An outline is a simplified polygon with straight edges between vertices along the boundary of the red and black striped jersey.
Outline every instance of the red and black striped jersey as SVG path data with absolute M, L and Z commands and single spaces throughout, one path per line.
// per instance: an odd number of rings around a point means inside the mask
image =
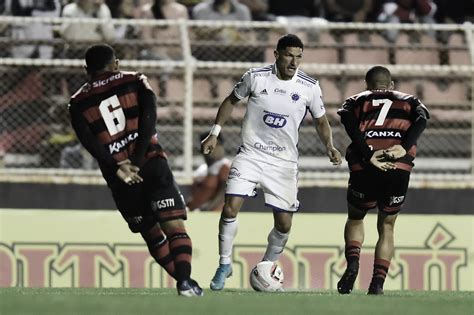
M 119 71 L 102 73 L 83 85 L 71 98 L 69 106 L 71 123 L 80 141 L 98 161 L 102 171 L 116 171 L 118 162 L 129 159 L 133 162 L 151 156 L 164 154 L 161 147 L 158 143 L 155 126 L 156 122 L 156 104 L 153 92 L 145 76 L 139 73 Z M 138 151 L 142 151 L 143 157 L 137 157 Z M 140 150 L 139 145 L 145 147 Z
M 346 158 L 352 171 L 362 168 L 376 150 L 385 149 L 397 144 L 401 145 L 407 150 L 407 155 L 396 162 L 397 168 L 404 169 L 410 171 L 413 166 L 413 161 L 416 155 L 416 141 L 423 130 L 429 115 L 427 108 L 414 96 L 397 91 L 389 90 L 368 90 L 352 96 L 345 101 L 338 113 L 352 141 L 346 152 Z

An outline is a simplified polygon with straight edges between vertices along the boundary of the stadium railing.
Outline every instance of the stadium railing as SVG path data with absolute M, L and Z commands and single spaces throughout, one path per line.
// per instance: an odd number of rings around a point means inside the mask
M 421 139 L 412 183 L 421 187 L 474 187 L 474 27 L 470 24 L 397 24 L 329 23 L 316 18 L 303 23 L 191 21 L 181 20 L 112 20 L 10 17 L 1 16 L 0 21 L 0 155 L 0 180 L 18 182 L 101 183 L 102 179 L 93 162 L 78 144 L 68 123 L 66 106 L 70 96 L 85 80 L 82 57 L 85 48 L 94 42 L 61 38 L 61 33 L 65 25 L 77 23 L 96 24 L 108 23 L 117 28 L 126 26 L 132 30 L 129 37 L 116 39 L 110 43 L 116 48 L 122 69 L 140 71 L 147 75 L 158 96 L 158 128 L 161 142 L 169 154 L 171 165 L 179 182 L 190 183 L 193 168 L 202 161 L 199 151 L 198 135 L 212 125 L 219 104 L 229 93 L 233 85 L 248 68 L 272 64 L 274 46 L 279 36 L 289 32 L 298 34 L 305 43 L 302 70 L 319 80 L 337 147 L 343 152 L 349 141 L 335 113 L 345 98 L 364 89 L 363 77 L 370 65 L 381 64 L 388 66 L 394 75 L 396 88 L 419 97 L 431 111 L 432 117 Z M 309 118 L 302 124 L 300 142 L 300 184 L 344 185 L 348 175 L 346 167 L 332 169 Z M 234 111 L 232 119 L 224 129 L 226 150 L 231 157 L 239 143 L 240 123 L 245 111 L 245 105 L 239 105 Z M 39 24 L 48 25 L 52 33 L 46 36 L 37 35 L 29 37 L 28 28 Z M 395 30 L 399 32 L 395 40 L 388 40 L 384 33 Z M 153 36 L 143 37 L 145 30 Z

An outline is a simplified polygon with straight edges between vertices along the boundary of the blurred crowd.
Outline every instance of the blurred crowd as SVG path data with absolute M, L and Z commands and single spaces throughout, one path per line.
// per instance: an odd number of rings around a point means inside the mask
M 98 19 L 97 23 L 81 23 L 66 21 L 61 24 L 49 23 L 0 23 L 0 39 L 2 47 L 0 57 L 53 59 L 58 58 L 75 58 L 82 59 L 85 48 L 92 43 L 104 41 L 114 45 L 121 59 L 161 60 L 182 60 L 179 29 L 169 25 L 165 26 L 133 25 L 129 23 L 108 23 L 109 19 L 136 19 L 173 20 L 182 19 L 224 21 L 286 21 L 405 23 L 462 23 L 474 21 L 474 1 L 422 0 L 300 0 L 296 1 L 282 0 L 0 0 L 0 16 L 87 18 Z M 41 80 L 42 75 L 33 69 L 24 68 L 24 74 L 16 72 L 10 75 L 17 80 L 4 80 L 0 85 L 0 97 L 1 129 L 0 153 L 15 150 L 25 152 L 25 146 L 14 148 L 18 138 L 31 138 L 33 134 L 37 139 L 31 142 L 49 148 L 44 151 L 51 155 L 51 148 L 55 148 L 55 158 L 48 158 L 55 163 L 41 163 L 45 167 L 94 168 L 84 151 L 72 137 L 66 119 L 60 119 L 53 131 L 49 118 L 62 116 L 56 113 L 57 108 L 63 109 L 63 103 L 80 85 L 84 78 L 81 68 L 63 75 L 51 74 Z M 264 61 L 266 48 L 251 44 L 244 31 L 233 28 L 212 28 L 200 27 L 194 29 L 190 35 L 193 41 L 192 52 L 193 57 L 201 60 L 254 61 Z M 164 68 L 151 80 L 159 97 L 165 97 L 171 83 L 166 83 L 173 70 Z M 394 42 L 398 33 L 394 30 L 383 33 L 387 41 Z M 20 126 L 14 118 L 20 114 L 24 113 L 25 126 Z M 213 76 L 208 76 L 213 96 L 217 86 Z M 41 115 L 28 115 L 34 102 L 34 109 L 40 109 Z M 57 95 L 64 97 L 54 102 L 50 100 Z M 257 34 L 258 41 L 269 34 Z M 41 130 L 38 126 L 40 121 L 47 126 Z M 35 152 L 38 148 L 31 146 L 29 150 Z M 25 135 L 18 133 L 20 129 L 25 130 Z M 446 39 L 436 38 L 445 44 Z M 44 102 L 43 95 L 50 95 Z M 13 115 L 5 115 L 9 109 Z
M 312 20 L 338 22 L 416 23 L 462 23 L 474 20 L 474 1 L 422 0 L 301 0 L 297 1 L 277 0 L 89 0 L 0 0 L 0 15 L 17 16 L 52 17 L 112 19 L 183 19 L 206 20 L 247 21 L 299 21 Z M 129 50 L 119 51 L 123 58 L 132 57 L 136 59 L 177 59 L 176 53 L 170 49 L 164 50 L 157 46 L 165 46 L 179 38 L 177 28 L 135 27 L 129 24 L 93 23 L 64 23 L 59 26 L 42 23 L 25 24 L 8 26 L 0 24 L 0 37 L 19 40 L 34 40 L 36 44 L 16 44 L 10 49 L 1 53 L 0 57 L 33 58 L 81 58 L 84 46 L 76 45 L 77 42 L 94 42 L 103 41 L 111 43 L 124 40 L 153 44 L 159 40 L 160 44 L 150 49 Z M 233 42 L 243 35 L 235 30 L 223 29 L 218 31 L 202 32 L 198 36 L 224 42 Z M 61 47 L 60 51 L 50 43 L 56 38 L 66 43 L 66 47 Z M 387 39 L 393 41 L 397 33 L 386 33 Z M 214 56 L 208 56 L 212 60 L 219 59 Z

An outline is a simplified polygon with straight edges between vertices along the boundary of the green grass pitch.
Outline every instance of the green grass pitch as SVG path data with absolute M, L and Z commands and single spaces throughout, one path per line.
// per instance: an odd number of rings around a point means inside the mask
M 207 315 L 220 314 L 224 315 L 233 314 L 245 315 L 282 314 L 300 315 L 319 314 L 323 315 L 356 314 L 369 315 L 373 314 L 422 315 L 474 315 L 474 292 L 408 291 L 386 291 L 384 296 L 368 296 L 362 291 L 356 291 L 349 295 L 340 296 L 336 291 L 306 291 L 275 293 L 259 293 L 249 290 L 227 289 L 218 293 L 206 289 L 203 298 L 186 298 L 178 296 L 173 289 L 112 289 L 29 288 L 0 288 L 0 315 L 45 314 L 53 314 L 118 315 L 123 314 L 132 315 L 136 314 L 171 315 L 184 314 Z

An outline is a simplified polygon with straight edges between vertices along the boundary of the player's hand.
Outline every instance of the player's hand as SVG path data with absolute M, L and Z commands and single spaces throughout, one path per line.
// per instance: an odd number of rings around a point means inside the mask
M 201 143 L 201 150 L 203 154 L 207 155 L 212 153 L 217 144 L 217 136 L 213 135 L 208 135 Z
M 379 169 L 379 170 L 384 171 L 396 169 L 396 165 L 392 162 L 387 160 L 384 154 L 384 150 L 376 150 L 370 160 L 370 163 Z
M 342 162 L 341 153 L 334 147 L 329 147 L 327 150 L 327 154 L 329 158 L 331 163 L 336 166 L 340 166 Z
M 124 183 L 128 185 L 132 185 L 143 181 L 142 177 L 138 175 L 140 168 L 132 164 L 130 160 L 127 159 L 118 163 L 119 167 L 119 168 L 116 173 L 116 174 Z
M 396 160 L 406 155 L 406 150 L 400 145 L 394 145 L 382 151 L 385 157 L 391 160 Z

